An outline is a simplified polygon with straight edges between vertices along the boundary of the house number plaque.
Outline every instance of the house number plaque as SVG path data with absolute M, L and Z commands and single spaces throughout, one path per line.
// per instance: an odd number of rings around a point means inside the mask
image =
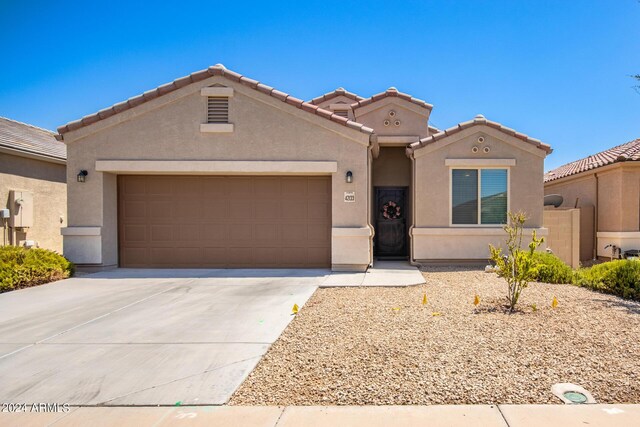
M 355 192 L 344 192 L 344 202 L 355 202 Z

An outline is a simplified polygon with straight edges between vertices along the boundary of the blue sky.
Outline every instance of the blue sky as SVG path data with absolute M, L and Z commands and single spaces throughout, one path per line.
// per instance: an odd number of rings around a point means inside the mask
M 480 114 L 551 144 L 555 151 L 545 162 L 548 169 L 640 136 L 640 94 L 633 90 L 634 81 L 628 76 L 640 72 L 640 4 L 637 0 L 567 1 L 331 1 L 253 2 L 249 1 L 131 2 L 0 1 L 0 35 L 3 63 L 0 67 L 0 115 L 51 129 L 194 71 L 218 63 L 306 100 L 341 86 L 366 97 L 392 86 L 435 105 L 431 124 L 446 128 Z

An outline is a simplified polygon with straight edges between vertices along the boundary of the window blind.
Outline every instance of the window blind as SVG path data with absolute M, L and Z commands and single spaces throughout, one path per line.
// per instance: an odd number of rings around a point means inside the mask
M 478 224 L 478 170 L 474 169 L 452 169 L 452 224 Z

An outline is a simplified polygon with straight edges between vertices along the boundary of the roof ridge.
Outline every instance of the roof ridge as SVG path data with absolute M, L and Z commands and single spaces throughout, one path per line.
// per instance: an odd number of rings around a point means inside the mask
M 363 97 L 347 90 L 343 87 L 339 87 L 332 91 L 331 91 L 307 101 L 308 102 L 315 105 L 338 96 L 342 95 L 357 101 L 364 99 Z
M 353 109 L 358 108 L 365 106 L 382 99 L 389 97 L 397 97 L 401 99 L 405 100 L 422 107 L 431 110 L 433 107 L 433 105 L 426 102 L 426 101 L 416 98 L 409 94 L 398 91 L 395 87 L 390 87 L 383 92 L 378 93 L 350 105 Z
M 530 143 L 548 153 L 552 152 L 550 145 L 544 143 L 538 139 L 529 136 L 523 133 L 514 130 L 505 126 L 500 123 L 486 119 L 482 114 L 478 114 L 471 120 L 459 123 L 452 127 L 440 131 L 427 137 L 421 139 L 417 142 L 411 143 L 407 149 L 412 152 L 418 149 L 470 127 L 477 125 L 485 125 L 524 141 Z
M 58 127 L 56 138 L 62 139 L 62 134 L 87 126 L 127 110 L 191 84 L 215 76 L 220 76 L 239 83 L 280 100 L 295 107 L 339 124 L 370 135 L 374 133 L 373 129 L 338 115 L 333 112 L 304 101 L 295 97 L 228 69 L 221 63 L 179 78 L 121 102 L 79 119 Z
M 51 135 L 55 136 L 56 132 L 48 129 L 44 128 L 31 124 L 20 121 L 3 116 L 0 116 L 0 119 L 6 120 L 39 130 L 44 131 L 51 134 Z
M 640 161 L 640 137 L 626 142 L 567 163 L 557 167 L 545 173 L 544 178 L 545 182 L 548 182 L 574 175 L 594 169 L 616 163 L 627 161 Z

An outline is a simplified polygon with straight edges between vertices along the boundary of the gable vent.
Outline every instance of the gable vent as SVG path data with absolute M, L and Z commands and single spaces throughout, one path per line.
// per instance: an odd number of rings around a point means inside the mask
M 207 123 L 228 123 L 229 117 L 228 118 L 229 106 L 229 98 L 222 96 L 208 96 L 207 119 Z
M 333 112 L 337 115 L 348 119 L 349 117 L 349 111 L 347 110 L 336 110 Z

